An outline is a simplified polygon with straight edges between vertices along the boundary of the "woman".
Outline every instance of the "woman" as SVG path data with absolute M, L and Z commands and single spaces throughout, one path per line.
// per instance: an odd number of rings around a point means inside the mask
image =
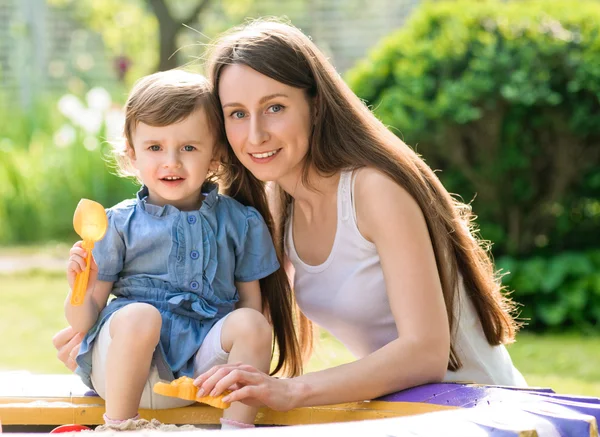
M 207 69 L 223 110 L 224 125 L 230 147 L 229 164 L 244 175 L 246 183 L 273 181 L 277 241 L 289 260 L 296 300 L 301 310 L 300 340 L 305 346 L 311 342 L 310 327 L 304 316 L 327 329 L 358 357 L 355 362 L 289 379 L 277 379 L 246 365 L 221 365 L 196 378 L 200 396 L 205 393 L 216 395 L 228 388 L 235 389 L 225 400 L 267 406 L 278 410 L 368 399 L 425 383 L 444 381 L 472 381 L 480 383 L 524 386 L 525 380 L 515 368 L 503 344 L 513 341 L 517 326 L 510 313 L 513 305 L 504 296 L 487 251 L 471 232 L 470 207 L 454 200 L 423 160 L 379 122 L 342 80 L 312 41 L 292 26 L 275 22 L 258 21 L 226 33 L 214 43 Z M 68 354 L 71 334 L 64 334 L 55 343 L 63 357 Z M 243 184 L 229 190 L 243 189 Z

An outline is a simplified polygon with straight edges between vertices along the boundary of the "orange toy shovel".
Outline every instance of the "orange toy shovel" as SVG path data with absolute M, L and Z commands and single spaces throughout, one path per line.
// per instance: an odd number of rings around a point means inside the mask
M 86 199 L 81 199 L 76 208 L 73 219 L 73 226 L 78 235 L 82 238 L 83 242 L 82 247 L 87 251 L 86 263 L 86 267 L 84 271 L 77 274 L 74 285 L 71 297 L 71 305 L 78 306 L 83 303 L 88 283 L 90 270 L 92 259 L 92 250 L 96 241 L 101 240 L 104 236 L 108 226 L 108 222 L 104 207 L 99 203 Z

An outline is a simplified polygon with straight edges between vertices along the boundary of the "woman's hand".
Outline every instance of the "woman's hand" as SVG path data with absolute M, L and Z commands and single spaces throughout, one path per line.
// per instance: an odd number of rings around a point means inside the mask
M 52 341 L 54 346 L 57 350 L 57 358 L 64 363 L 66 367 L 73 371 L 77 368 L 77 365 L 75 359 L 79 351 L 80 346 L 85 334 L 76 332 L 71 326 L 63 329 L 54 335 Z
M 232 390 L 230 394 L 223 399 L 226 403 L 239 401 L 251 406 L 265 406 L 278 411 L 287 411 L 295 407 L 302 385 L 292 379 L 279 379 L 268 375 L 258 370 L 252 366 L 239 363 L 215 366 L 195 379 L 194 384 L 199 387 L 198 396 L 210 395 L 217 396 L 226 390 Z

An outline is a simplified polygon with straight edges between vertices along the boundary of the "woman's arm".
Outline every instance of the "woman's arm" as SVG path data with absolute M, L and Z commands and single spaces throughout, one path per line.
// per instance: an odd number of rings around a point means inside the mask
M 199 377 L 196 383 L 208 392 L 215 387 L 217 395 L 230 386 L 241 387 L 229 395 L 231 401 L 242 400 L 250 404 L 263 403 L 272 408 L 280 409 L 372 399 L 385 394 L 418 385 L 442 380 L 445 374 L 449 355 L 450 339 L 446 310 L 432 246 L 425 220 L 415 200 L 402 188 L 386 176 L 373 169 L 362 169 L 357 176 L 355 191 L 358 225 L 363 236 L 375 244 L 380 257 L 390 306 L 398 331 L 398 338 L 370 355 L 351 363 L 285 380 L 273 380 L 246 366 L 224 366 Z
M 75 359 L 78 354 L 82 340 L 83 340 L 85 333 L 75 331 L 71 326 L 62 329 L 53 336 L 52 342 L 57 351 L 57 358 L 70 370 L 74 372 L 76 370 L 77 366 Z

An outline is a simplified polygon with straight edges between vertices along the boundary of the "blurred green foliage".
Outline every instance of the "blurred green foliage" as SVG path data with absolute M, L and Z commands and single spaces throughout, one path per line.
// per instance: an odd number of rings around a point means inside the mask
M 347 75 L 350 86 L 373 107 L 377 115 L 420 153 L 432 168 L 442 170 L 439 176 L 447 188 L 472 204 L 483 237 L 494 242 L 494 255 L 529 256 L 539 254 L 547 256 L 561 251 L 600 247 L 600 2 L 580 0 L 575 8 L 571 0 L 521 1 L 508 2 L 456 0 L 423 4 L 401 30 L 381 42 L 368 57 Z
M 288 0 L 284 5 L 256 0 L 105 0 L 101 1 L 87 0 L 47 0 L 53 8 L 68 9 L 77 20 L 89 30 L 101 35 L 108 58 L 114 59 L 124 56 L 129 62 L 129 68 L 125 78 L 126 83 L 130 85 L 142 75 L 183 65 L 193 69 L 201 69 L 202 54 L 206 46 L 213 37 L 231 27 L 239 24 L 249 17 L 255 17 L 284 14 L 291 19 L 302 16 L 306 8 L 306 0 Z
M 600 321 L 600 2 L 581 0 L 575 8 L 571 0 L 523 1 L 504 2 L 456 0 L 423 4 L 404 28 L 386 39 L 347 76 L 350 86 L 373 107 L 376 114 L 409 144 L 414 146 L 432 168 L 441 170 L 439 177 L 447 188 L 472 204 L 483 237 L 492 241 L 498 267 L 506 274 L 502 279 L 516 301 L 522 304 L 521 315 L 531 330 L 572 328 L 579 332 L 598 330 Z
M 567 251 L 551 256 L 536 256 L 525 259 L 503 257 L 497 260 L 497 267 L 503 272 L 510 272 L 501 278 L 509 290 L 514 290 L 512 297 L 523 306 L 519 307 L 520 317 L 526 324 L 528 330 L 547 330 L 561 332 L 567 327 L 585 333 L 595 332 L 600 324 L 600 249 L 575 252 Z
M 106 130 L 104 124 L 92 135 L 82 127 L 74 125 L 61 114 L 53 101 L 38 101 L 35 116 L 6 109 L 0 118 L 8 122 L 1 125 L 13 126 L 0 136 L 0 224 L 0 245 L 18 244 L 76 238 L 72 225 L 73 212 L 80 198 L 88 198 L 98 201 L 107 207 L 134 195 L 136 188 L 133 182 L 116 176 L 110 158 L 110 146 L 106 140 Z M 70 137 L 60 142 L 57 134 L 66 129 Z

